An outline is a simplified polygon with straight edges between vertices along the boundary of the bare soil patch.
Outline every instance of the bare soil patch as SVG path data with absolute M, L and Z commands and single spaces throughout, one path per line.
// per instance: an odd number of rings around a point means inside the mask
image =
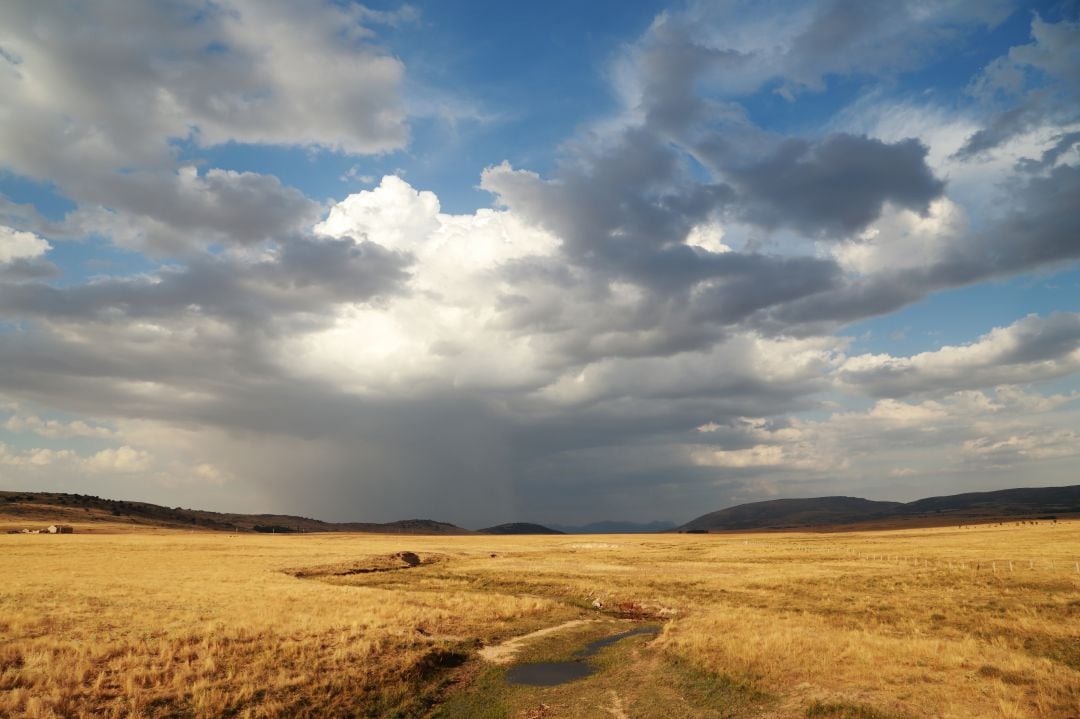
M 543 637 L 583 625 L 597 622 L 601 620 L 590 620 L 578 619 L 568 621 L 561 624 L 541 629 L 506 641 L 499 644 L 482 648 L 479 652 L 480 658 L 495 664 L 510 664 L 521 650 L 534 641 Z

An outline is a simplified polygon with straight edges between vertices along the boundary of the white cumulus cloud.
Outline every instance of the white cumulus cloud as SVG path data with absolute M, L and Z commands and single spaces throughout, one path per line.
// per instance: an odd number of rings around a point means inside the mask
M 51 249 L 49 243 L 43 239 L 30 232 L 19 231 L 6 226 L 0 225 L 0 263 L 4 263 L 19 259 L 28 259 L 40 257 Z
M 152 455 L 145 451 L 125 445 L 120 447 L 103 449 L 84 460 L 82 465 L 89 471 L 99 473 L 120 473 L 124 474 L 144 472 L 151 468 L 153 460 Z

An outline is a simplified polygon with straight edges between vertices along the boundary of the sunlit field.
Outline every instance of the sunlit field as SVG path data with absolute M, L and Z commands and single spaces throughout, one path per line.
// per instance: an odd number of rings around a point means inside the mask
M 1080 714 L 1080 521 L 853 533 L 516 537 L 475 536 L 269 535 L 168 532 L 0 536 L 0 717 L 312 717 L 380 716 L 589 717 L 1067 717 Z M 575 619 L 590 620 L 528 644 L 514 662 L 556 657 L 583 641 L 643 623 L 660 626 L 659 636 L 638 636 L 607 648 L 596 657 L 597 674 L 552 688 L 507 686 L 504 665 L 480 658 L 480 648 Z M 394 555 L 415 552 L 418 567 Z

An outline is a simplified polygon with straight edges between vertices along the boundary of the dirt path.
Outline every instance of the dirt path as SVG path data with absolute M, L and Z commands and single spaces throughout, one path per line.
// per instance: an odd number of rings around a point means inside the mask
M 549 627 L 516 637 L 496 645 L 482 648 L 479 652 L 479 656 L 486 661 L 497 664 L 508 664 L 512 662 L 519 651 L 536 639 L 574 627 L 596 622 L 601 620 L 594 619 L 590 620 L 579 619 L 566 622 L 562 624 Z
M 612 706 L 607 708 L 608 713 L 610 713 L 614 719 L 629 719 L 623 708 L 621 698 L 615 690 L 610 690 L 610 696 L 612 700 Z

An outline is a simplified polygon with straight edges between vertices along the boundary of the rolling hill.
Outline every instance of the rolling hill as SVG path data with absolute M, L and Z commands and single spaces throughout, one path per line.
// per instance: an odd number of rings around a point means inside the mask
M 550 526 L 566 534 L 618 534 L 663 532 L 675 528 L 676 523 L 668 521 L 655 521 L 646 523 L 622 521 L 601 521 L 582 525 L 568 525 L 554 524 Z
M 1023 488 L 926 498 L 906 503 L 875 501 L 852 497 L 827 497 L 800 499 L 779 499 L 738 505 L 703 515 L 679 527 L 675 531 L 686 532 L 810 528 L 840 525 L 925 526 L 969 521 L 1012 520 L 1042 517 L 1080 515 L 1080 485 L 1062 487 Z
M 903 505 L 901 512 L 906 515 L 919 514 L 952 514 L 962 516 L 1011 516 L 1040 513 L 1045 514 L 1061 514 L 1080 513 L 1080 485 L 1062 487 L 1022 488 L 934 497 L 917 500 Z
M 841 524 L 885 517 L 903 504 L 896 502 L 881 502 L 851 497 L 836 496 L 818 498 L 769 500 L 734 506 L 701 516 L 679 527 L 677 531 L 710 530 L 740 530 L 764 528 L 779 528 Z
M 452 524 L 428 519 L 409 519 L 386 523 L 335 523 L 291 515 L 222 513 L 181 508 L 171 508 L 149 503 L 111 500 L 89 495 L 42 492 L 22 492 L 0 491 L 0 528 L 13 529 L 56 523 L 66 523 L 98 525 L 123 525 L 227 531 L 248 531 L 272 533 L 325 532 L 359 532 L 438 535 L 473 534 L 467 530 Z
M 539 524 L 522 522 L 506 523 L 478 530 L 476 531 L 481 534 L 502 535 L 554 535 L 563 534 L 565 533 Z

